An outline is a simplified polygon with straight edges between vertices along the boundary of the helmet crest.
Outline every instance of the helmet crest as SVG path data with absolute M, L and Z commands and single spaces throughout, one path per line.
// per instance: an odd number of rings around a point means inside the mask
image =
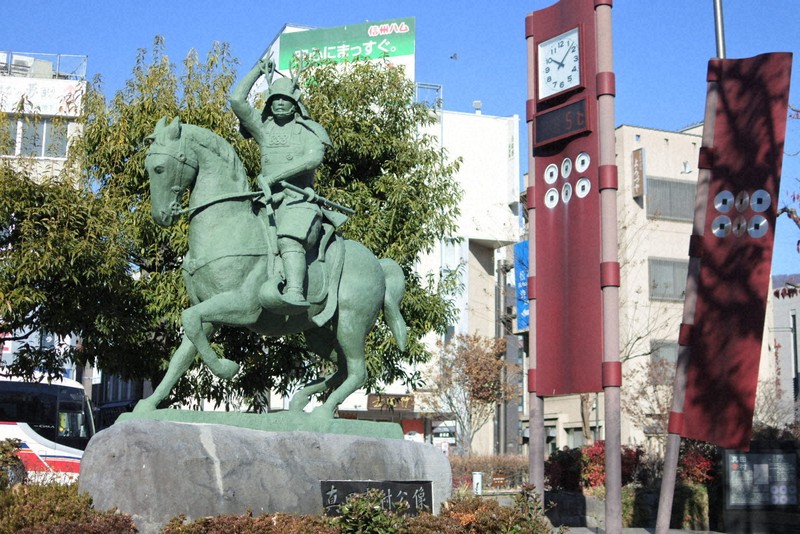
M 266 115 L 270 114 L 270 108 L 271 102 L 275 97 L 282 96 L 290 99 L 298 107 L 301 112 L 305 114 L 301 100 L 301 93 L 299 81 L 299 77 L 303 69 L 303 62 L 301 57 L 296 57 L 290 68 L 291 77 L 288 78 L 275 68 L 274 62 L 270 59 L 268 72 L 266 76 L 268 89 L 265 94 L 265 105 L 264 112 Z M 274 79 L 276 73 L 284 77 Z

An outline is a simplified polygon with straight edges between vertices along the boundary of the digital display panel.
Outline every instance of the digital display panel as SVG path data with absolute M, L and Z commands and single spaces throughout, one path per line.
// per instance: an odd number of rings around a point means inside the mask
M 588 122 L 586 114 L 586 100 L 582 99 L 575 102 L 550 110 L 538 114 L 534 117 L 535 147 L 581 133 L 588 130 Z

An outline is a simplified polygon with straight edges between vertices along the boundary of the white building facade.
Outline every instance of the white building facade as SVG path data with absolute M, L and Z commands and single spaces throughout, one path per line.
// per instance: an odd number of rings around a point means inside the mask
M 81 110 L 81 100 L 86 90 L 86 56 L 37 53 L 0 52 L 0 129 L 0 159 L 37 180 L 58 176 L 65 163 L 69 146 L 69 140 L 80 132 L 80 125 L 76 122 Z M 48 348 L 75 344 L 74 335 L 59 340 L 52 334 L 44 332 L 32 332 L 24 342 L 40 348 Z M 3 343 L 2 364 L 6 365 L 12 362 L 16 351 L 24 341 L 7 340 Z M 82 371 L 73 365 L 64 369 L 64 377 L 80 379 Z

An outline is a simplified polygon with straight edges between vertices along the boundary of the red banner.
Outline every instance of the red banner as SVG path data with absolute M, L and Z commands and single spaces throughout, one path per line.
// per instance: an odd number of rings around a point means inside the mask
M 788 53 L 773 53 L 740 60 L 710 60 L 707 79 L 718 87 L 713 146 L 702 149 L 699 167 L 710 171 L 703 237 L 695 235 L 691 255 L 701 259 L 693 326 L 686 341 L 690 347 L 682 436 L 714 443 L 722 447 L 748 450 L 750 440 L 769 284 L 785 132 L 792 55 Z

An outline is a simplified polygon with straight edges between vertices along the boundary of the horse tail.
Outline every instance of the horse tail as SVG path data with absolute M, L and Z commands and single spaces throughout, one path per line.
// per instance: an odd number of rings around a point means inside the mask
M 384 307 L 383 305 L 384 318 L 388 325 L 401 351 L 405 351 L 407 340 L 407 326 L 400 310 L 400 303 L 403 297 L 405 290 L 405 278 L 401 267 L 393 260 L 385 258 L 378 261 L 383 269 L 386 287 L 384 295 Z

